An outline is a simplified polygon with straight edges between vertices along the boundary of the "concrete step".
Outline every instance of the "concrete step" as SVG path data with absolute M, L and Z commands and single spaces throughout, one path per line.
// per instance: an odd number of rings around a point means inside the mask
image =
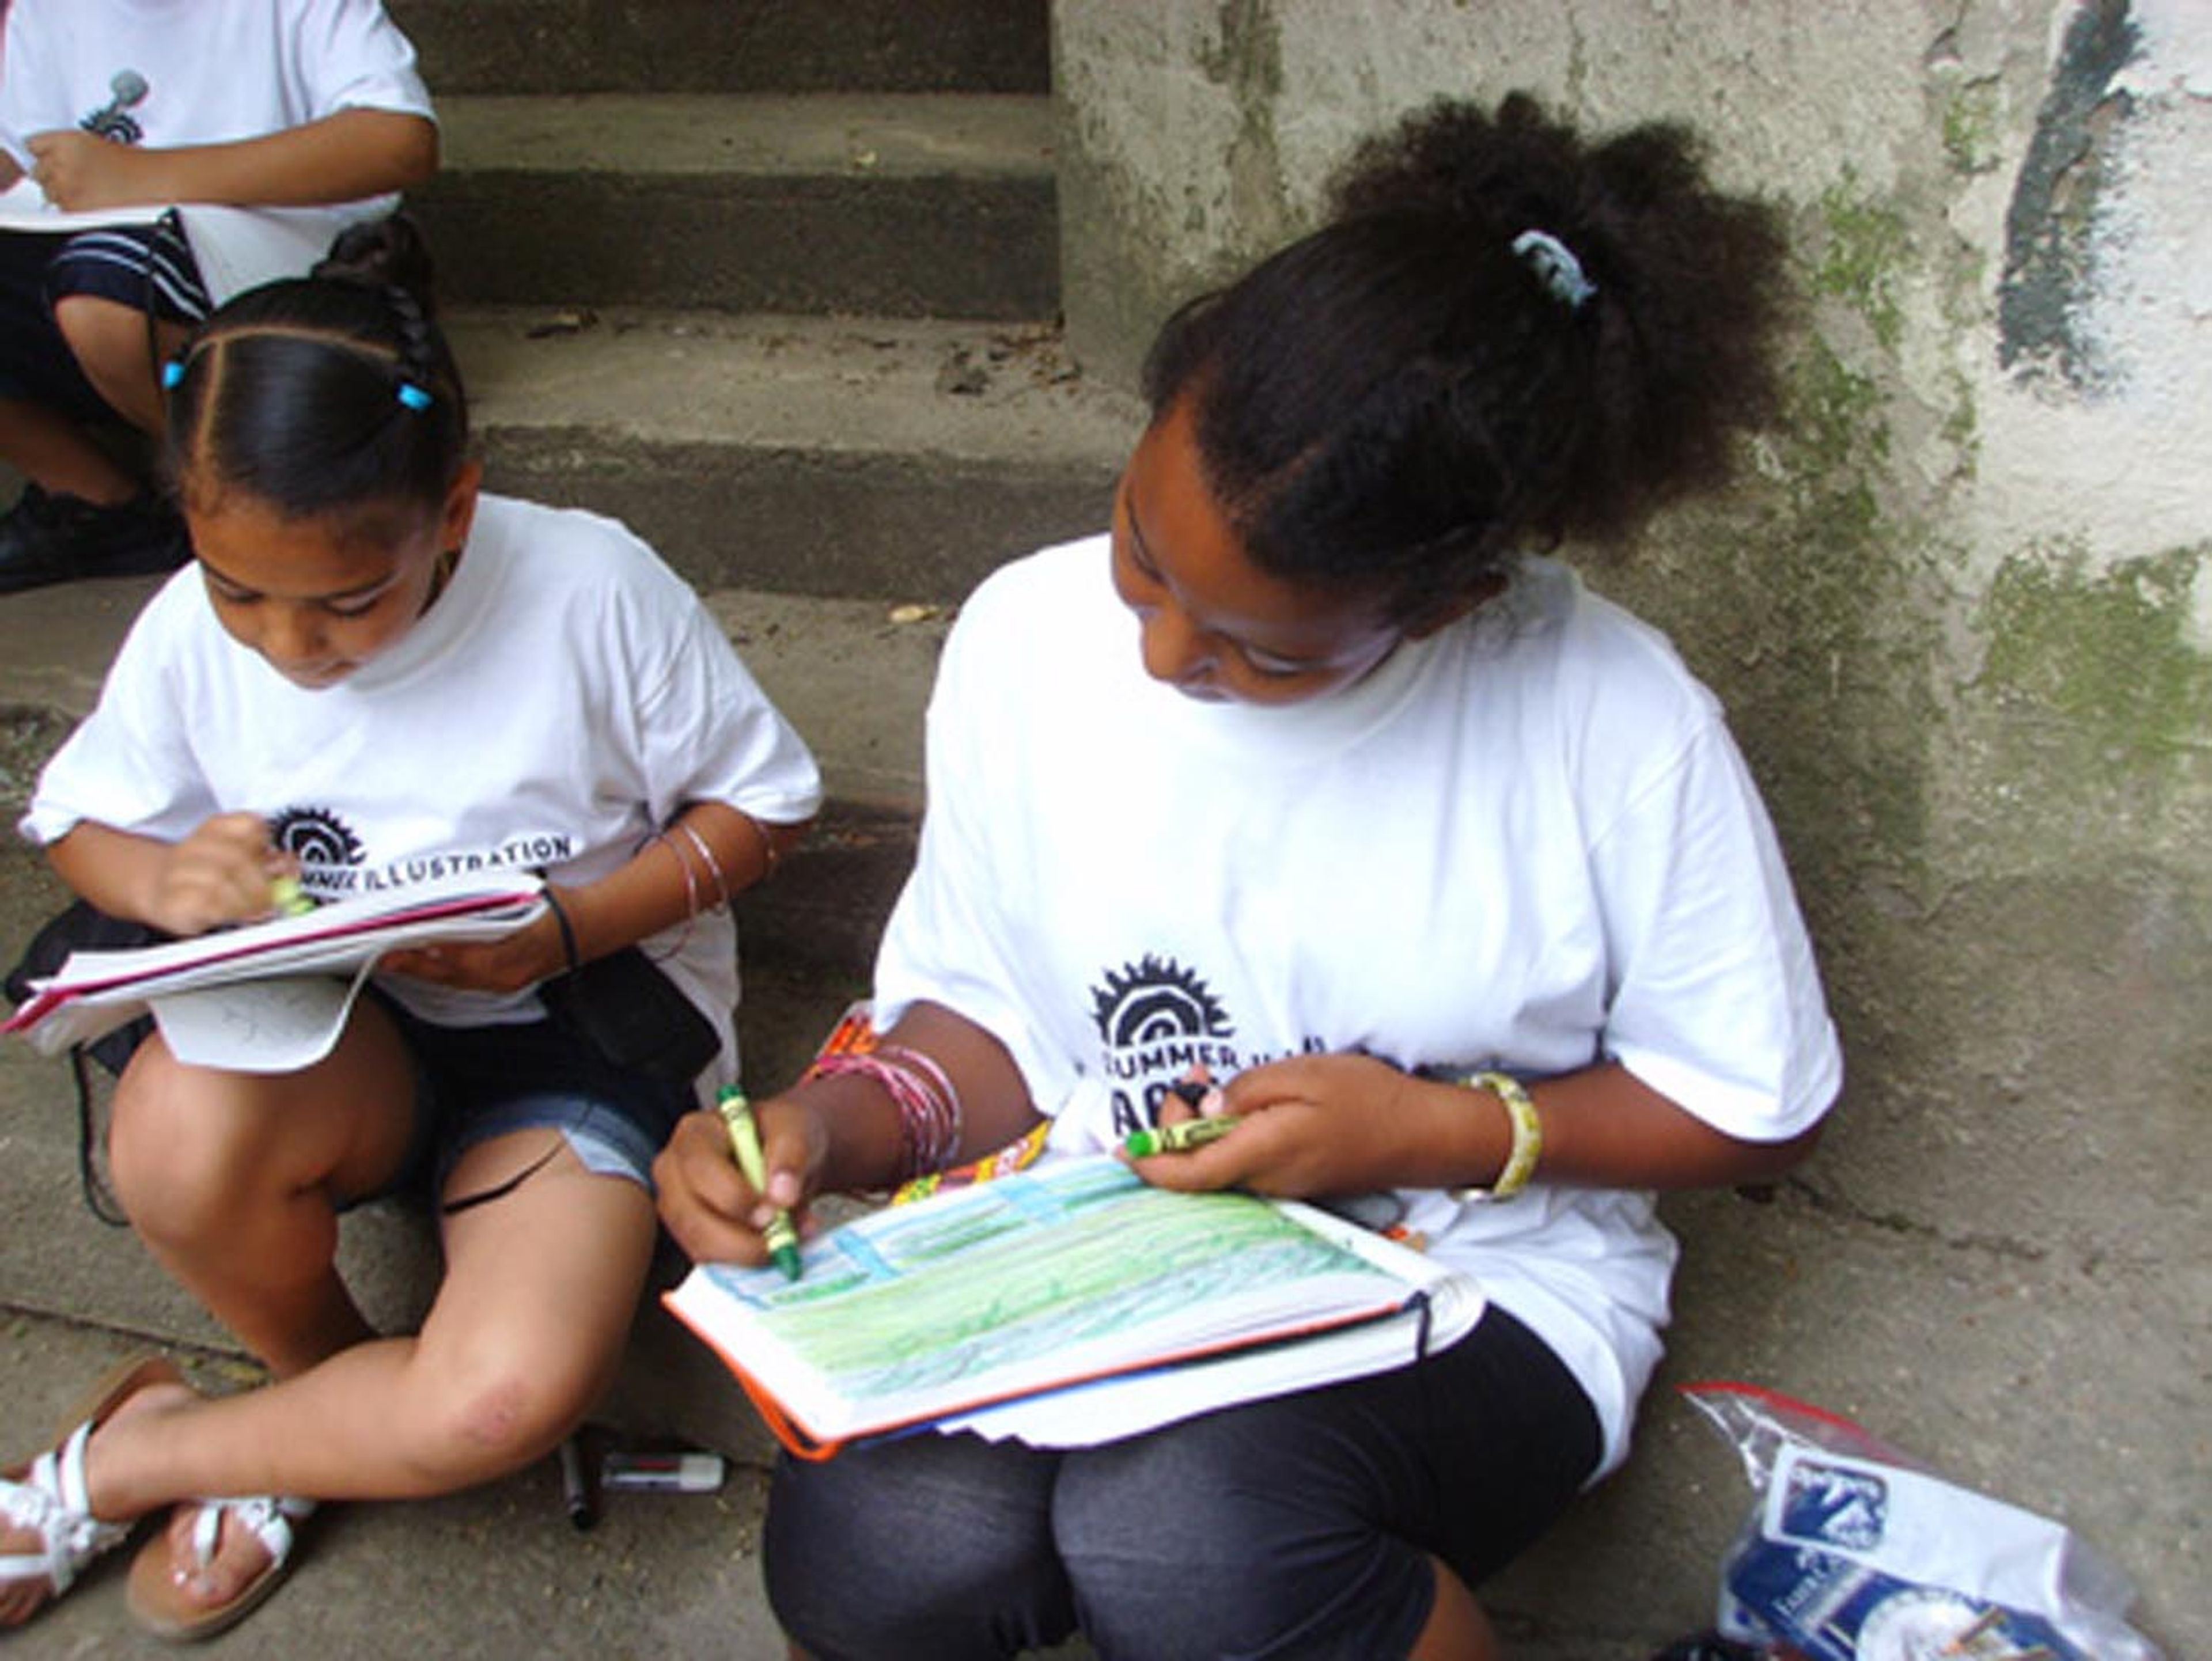
M 1035 95 L 604 94 L 586 95 L 468 95 L 440 101 L 445 155 L 440 175 L 412 200 L 441 258 L 447 295 L 466 302 L 696 306 L 728 310 L 1050 320 L 1058 315 L 1057 232 L 1051 103 Z
M 1115 478 L 1145 419 L 1139 401 L 1079 374 L 1054 330 L 922 320 L 846 319 L 608 309 L 507 307 L 459 311 L 446 320 L 469 385 L 495 488 L 537 500 L 590 506 L 625 519 L 698 586 L 953 603 L 1006 558 L 1106 525 Z
M 414 43 L 434 94 L 626 91 L 821 91 L 1044 93 L 1050 84 L 1049 15 L 1043 0 L 388 0 L 388 10 Z

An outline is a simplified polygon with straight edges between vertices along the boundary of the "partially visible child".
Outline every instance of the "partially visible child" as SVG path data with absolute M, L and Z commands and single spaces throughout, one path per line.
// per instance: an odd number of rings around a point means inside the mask
M 506 939 L 394 954 L 325 1060 L 288 1076 L 226 1072 L 180 1063 L 156 1033 L 137 1049 L 116 1086 L 109 1147 L 115 1190 L 148 1249 L 276 1375 L 269 1388 L 202 1401 L 156 1362 L 96 1391 L 77 1434 L 0 1480 L 0 1625 L 26 1620 L 139 1518 L 174 1505 L 172 1526 L 139 1554 L 129 1598 L 141 1622 L 166 1636 L 200 1636 L 237 1620 L 275 1585 L 312 1500 L 426 1496 L 487 1481 L 544 1456 L 575 1427 L 613 1374 L 656 1240 L 649 1165 L 674 1122 L 735 1073 L 737 961 L 729 898 L 763 876 L 819 804 L 817 769 L 693 593 L 642 544 L 608 519 L 481 494 L 458 372 L 428 309 L 419 243 L 396 221 L 349 231 L 327 271 L 250 291 L 212 315 L 174 361 L 166 455 L 200 563 L 171 579 L 134 626 L 93 714 L 50 762 L 23 823 L 70 884 L 101 910 L 183 936 L 270 913 L 274 876 L 296 872 L 308 894 L 331 896 L 489 863 L 542 865 L 554 909 Z M 440 1201 L 446 1276 L 419 1335 L 374 1335 L 333 1267 L 338 1214 L 428 1167 Z M 660 1065 L 668 1045 L 602 1041 L 594 1011 L 631 1036 L 704 1027 L 704 1055 Z
M 158 435 L 161 415 L 155 369 L 209 309 L 247 286 L 307 271 L 347 223 L 380 217 L 437 167 L 437 129 L 411 46 L 376 0 L 206 0 L 152 6 L 141 0 L 11 0 L 0 43 L 0 458 L 27 477 L 27 489 L 0 522 L 0 593 L 78 578 L 173 569 L 190 555 L 181 521 L 100 428 L 125 424 Z

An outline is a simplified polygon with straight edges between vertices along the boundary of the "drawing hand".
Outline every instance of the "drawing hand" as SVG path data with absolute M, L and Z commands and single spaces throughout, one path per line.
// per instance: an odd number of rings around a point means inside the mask
M 200 934 L 219 925 L 263 918 L 270 913 L 272 867 L 267 825 L 257 814 L 240 812 L 214 815 L 169 848 L 155 875 L 153 892 L 144 908 L 144 920 L 170 934 L 183 937 Z
M 1253 1068 L 1231 1079 L 1213 1111 L 1238 1115 L 1243 1121 L 1231 1135 L 1186 1152 L 1158 1155 L 1136 1162 L 1140 1173 L 1157 1185 L 1186 1191 L 1207 1191 L 1234 1186 L 1271 1196 L 1295 1197 L 1363 1191 L 1392 1185 L 1406 1163 L 1397 1133 L 1420 1122 L 1401 1110 L 1401 1094 L 1411 1082 L 1402 1072 L 1369 1056 L 1340 1054 L 1295 1058 Z M 1188 1115 L 1182 1103 L 1171 1099 L 1160 1115 L 1164 1123 Z
M 826 1150 L 827 1136 L 814 1113 L 786 1097 L 754 1104 L 768 1179 L 765 1196 L 747 1182 L 732 1156 L 727 1127 L 716 1112 L 694 1112 L 680 1121 L 653 1166 L 659 1213 L 671 1234 L 695 1261 L 738 1262 L 757 1265 L 769 1260 L 763 1234 L 773 1209 L 786 1209 L 803 1234 L 810 1231 L 804 1209 Z

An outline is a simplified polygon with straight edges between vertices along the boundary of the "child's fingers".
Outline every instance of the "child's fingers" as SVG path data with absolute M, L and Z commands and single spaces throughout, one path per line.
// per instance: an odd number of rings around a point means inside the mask
M 695 1261 L 764 1262 L 766 1253 L 760 1233 L 748 1220 L 758 1200 L 731 1155 L 726 1127 L 718 1113 L 699 1111 L 682 1118 L 653 1166 L 660 1215 L 671 1234 Z
M 1202 1064 L 1193 1066 L 1186 1075 L 1170 1088 L 1170 1094 L 1160 1104 L 1158 1123 L 1167 1125 L 1194 1118 L 1212 1115 L 1224 1111 L 1224 1100 L 1221 1089 L 1212 1082 L 1208 1071 Z
M 805 1196 L 807 1179 L 814 1157 L 814 1126 L 804 1110 L 777 1104 L 764 1104 L 755 1111 L 761 1129 L 763 1164 L 767 1178 L 765 1197 L 773 1206 L 788 1210 L 799 1205 Z

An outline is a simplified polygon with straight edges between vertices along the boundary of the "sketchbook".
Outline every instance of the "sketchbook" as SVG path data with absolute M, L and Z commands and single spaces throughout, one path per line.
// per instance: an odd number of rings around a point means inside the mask
M 46 1054 L 93 1040 L 151 1010 L 179 1058 L 199 1064 L 264 1072 L 296 1070 L 326 1054 L 375 961 L 390 951 L 429 943 L 495 939 L 530 924 L 544 911 L 541 879 L 526 870 L 468 873 L 330 902 L 307 912 L 146 948 L 72 953 L 54 975 L 33 982 L 33 994 L 0 1028 L 21 1034 Z
M 990 1181 L 875 1211 L 803 1243 L 801 1277 L 723 1264 L 700 1264 L 663 1300 L 724 1359 L 782 1443 L 801 1458 L 825 1458 L 848 1442 L 923 1429 L 962 1430 L 1054 1448 L 1097 1445 L 1223 1406 L 1396 1367 L 1454 1341 L 1474 1325 L 1484 1302 L 1474 1282 L 1411 1249 L 1308 1205 L 1232 1192 L 1188 1194 L 1151 1187 L 1119 1161 L 1103 1154 L 1053 1161 Z

